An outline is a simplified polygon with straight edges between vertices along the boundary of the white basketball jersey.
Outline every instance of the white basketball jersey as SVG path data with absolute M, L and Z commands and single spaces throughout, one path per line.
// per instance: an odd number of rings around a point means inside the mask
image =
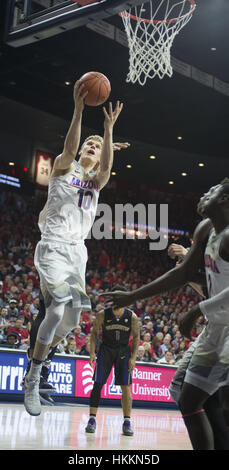
M 215 233 L 214 228 L 211 232 L 205 251 L 205 269 L 207 282 L 208 294 L 210 298 L 216 295 L 229 286 L 229 263 L 221 258 L 219 254 L 219 249 L 222 238 L 224 231 L 217 235 Z
M 91 177 L 87 174 L 85 174 L 84 170 L 78 162 L 74 161 L 74 167 L 72 171 L 64 175 L 56 177 L 52 177 L 49 182 L 48 192 L 47 207 L 45 212 L 45 218 L 39 226 L 42 234 L 42 239 L 45 239 L 72 243 L 85 240 L 91 228 L 95 218 L 98 203 L 99 191 Z

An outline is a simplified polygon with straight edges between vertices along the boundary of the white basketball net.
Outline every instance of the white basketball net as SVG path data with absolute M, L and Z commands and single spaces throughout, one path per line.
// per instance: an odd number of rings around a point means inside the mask
M 170 78 L 173 73 L 170 52 L 174 39 L 179 32 L 189 21 L 196 6 L 194 0 L 149 0 L 140 5 L 131 8 L 119 14 L 122 18 L 128 40 L 129 52 L 129 72 L 125 81 L 134 83 L 137 82 L 143 86 L 146 82 L 147 78 L 153 78 L 157 76 L 161 79 L 167 74 Z

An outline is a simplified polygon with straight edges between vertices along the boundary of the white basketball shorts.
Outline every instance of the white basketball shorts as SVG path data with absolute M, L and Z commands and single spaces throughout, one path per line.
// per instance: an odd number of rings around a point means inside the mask
M 46 307 L 50 296 L 58 302 L 63 302 L 67 303 L 71 300 L 73 308 L 82 308 L 86 310 L 91 310 L 91 305 L 90 300 L 85 291 L 85 277 L 87 258 L 87 249 L 83 241 L 75 244 L 70 244 L 62 242 L 48 241 L 41 240 L 36 247 L 34 258 L 34 263 L 39 274 L 40 278 L 40 287 L 45 299 Z

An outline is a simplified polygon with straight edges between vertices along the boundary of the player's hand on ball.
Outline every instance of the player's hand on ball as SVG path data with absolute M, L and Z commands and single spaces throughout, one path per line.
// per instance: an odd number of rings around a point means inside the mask
M 84 92 L 84 84 L 79 80 L 75 83 L 74 87 L 74 91 L 73 96 L 74 96 L 75 108 L 80 111 L 83 111 L 84 107 L 84 100 L 88 93 L 88 91 Z

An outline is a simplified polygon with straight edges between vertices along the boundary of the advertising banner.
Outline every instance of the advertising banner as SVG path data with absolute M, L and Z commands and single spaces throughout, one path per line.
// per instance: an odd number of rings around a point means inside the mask
M 24 393 L 23 387 L 21 384 L 28 362 L 26 354 L 18 351 L 14 352 L 10 352 L 2 350 L 0 353 L 0 393 L 7 393 L 11 394 L 16 393 Z M 64 357 L 56 356 L 52 362 L 50 368 L 49 381 L 56 389 L 56 395 L 74 396 L 75 384 L 75 366 L 76 358 L 72 358 L 68 356 Z
M 132 383 L 131 388 L 133 400 L 154 401 L 159 402 L 174 403 L 169 391 L 169 386 L 176 369 L 167 367 L 148 366 L 137 364 L 132 374 Z M 77 360 L 76 365 L 76 375 L 77 379 L 76 381 L 75 396 L 80 397 L 90 397 L 90 394 L 93 387 L 93 370 L 89 363 L 82 360 Z M 116 399 L 121 399 L 121 386 L 115 386 L 114 369 L 112 369 L 107 381 L 102 390 L 101 394 L 101 398 Z
M 50 366 L 49 381 L 56 389 L 56 396 L 83 398 L 89 398 L 93 385 L 93 377 L 94 371 L 87 359 L 79 359 L 75 356 L 63 355 L 56 355 Z M 169 385 L 176 370 L 174 367 L 166 367 L 156 366 L 154 363 L 147 365 L 137 363 L 132 374 L 132 382 L 131 389 L 133 400 L 141 401 L 167 403 L 174 403 L 169 391 Z M 0 394 L 23 394 L 23 386 L 21 385 L 28 361 L 26 354 L 22 351 L 11 351 L 2 349 L 0 352 Z M 114 369 L 112 369 L 107 381 L 102 390 L 101 399 L 121 399 L 121 387 L 115 385 Z

